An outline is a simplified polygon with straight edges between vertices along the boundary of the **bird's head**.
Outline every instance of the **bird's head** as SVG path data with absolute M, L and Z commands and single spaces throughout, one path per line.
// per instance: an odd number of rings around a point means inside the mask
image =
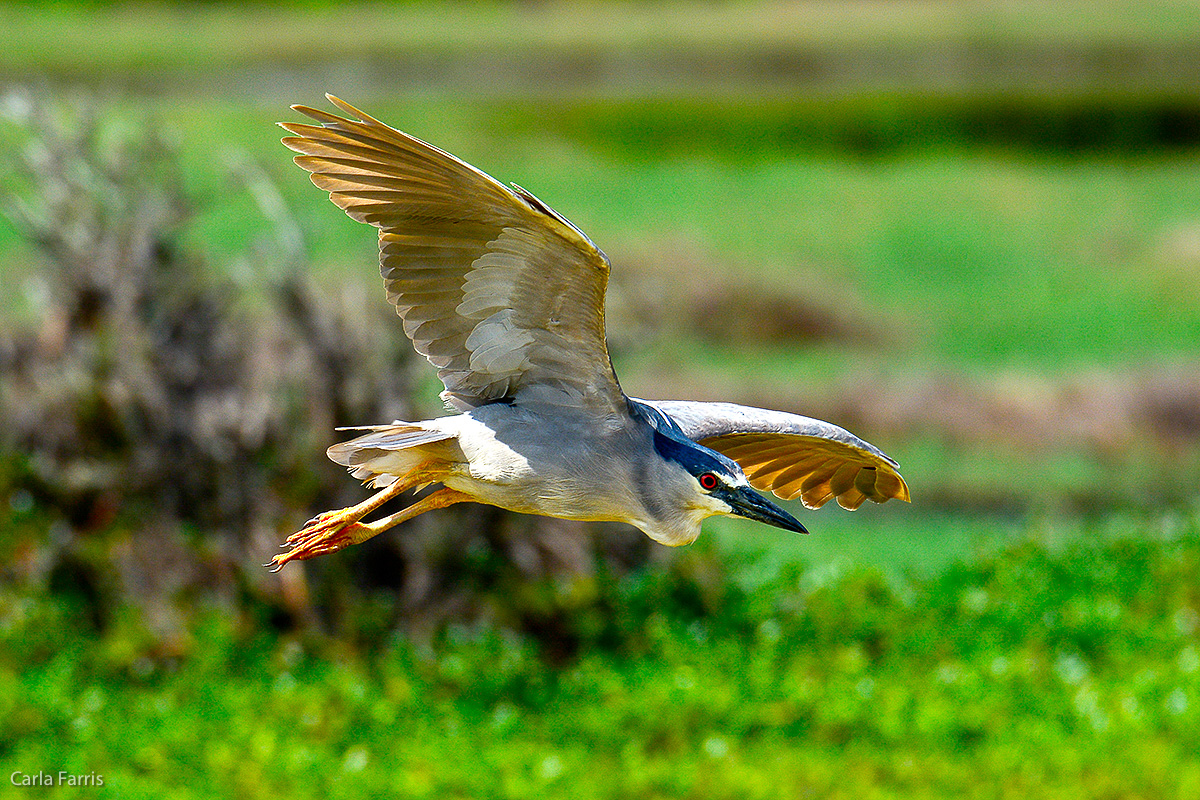
M 686 437 L 673 421 L 653 409 L 647 409 L 655 415 L 648 420 L 654 428 L 653 438 L 654 449 L 663 462 L 664 470 L 660 482 L 649 490 L 651 511 L 674 511 L 691 530 L 690 536 L 682 536 L 669 544 L 686 543 L 695 540 L 701 520 L 714 515 L 740 516 L 799 533 L 808 533 L 801 523 L 786 511 L 756 492 L 751 486 L 740 466 L 731 459 Z

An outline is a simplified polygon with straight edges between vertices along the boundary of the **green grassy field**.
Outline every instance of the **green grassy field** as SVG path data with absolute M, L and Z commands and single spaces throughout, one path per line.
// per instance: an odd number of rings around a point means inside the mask
M 350 98 L 397 126 L 437 143 L 504 180 L 518 181 L 580 225 L 613 259 L 616 286 L 636 284 L 642 271 L 686 263 L 719 280 L 736 279 L 759 291 L 776 291 L 845 305 L 896 338 L 878 352 L 850 352 L 844 358 L 876 361 L 902 371 L 931 366 L 969 370 L 1022 369 L 1045 373 L 1091 366 L 1122 367 L 1192 355 L 1200 333 L 1200 308 L 1193 249 L 1200 203 L 1200 160 L 1188 153 L 1122 158 L 932 151 L 863 159 L 780 154 L 731 161 L 723 149 L 695 147 L 688 155 L 641 153 L 613 157 L 550 131 L 513 136 L 496 117 L 535 112 L 519 102 L 508 103 L 500 115 L 487 103 L 441 99 L 374 103 L 368 98 Z M 202 208 L 190 238 L 219 263 L 246 251 L 268 224 L 228 174 L 230 159 L 247 153 L 278 180 L 308 236 L 315 266 L 333 282 L 374 282 L 375 244 L 370 232 L 332 212 L 279 145 L 274 121 L 297 118 L 283 106 L 232 110 L 209 102 L 150 108 L 178 137 L 189 183 Z M 820 368 L 829 352 L 795 347 L 786 360 L 773 359 L 767 368 L 771 379 Z M 0 252 L 14 247 L 12 226 L 0 227 Z M 324 103 L 315 90 L 297 101 Z
M 630 160 L 604 158 L 570 141 L 504 138 L 504 131 L 480 126 L 488 114 L 457 106 L 449 119 L 432 119 L 446 103 L 371 103 L 361 102 L 377 115 L 454 151 L 503 179 L 522 183 L 584 228 L 614 259 L 614 284 L 634 284 L 637 270 L 691 260 L 715 279 L 736 278 L 761 291 L 780 291 L 845 303 L 897 336 L 885 352 L 851 353 L 846 358 L 877 360 L 903 371 L 932 364 L 975 371 L 1010 368 L 1047 372 L 1092 365 L 1120 366 L 1191 355 L 1200 330 L 1192 245 L 1200 202 L 1200 161 L 1190 154 L 1120 160 L 939 153 L 900 154 L 877 162 L 782 156 L 731 164 L 719 152 L 698 150 L 688 156 Z M 375 245 L 371 233 L 333 213 L 290 161 L 271 122 L 295 117 L 284 108 L 231 112 L 210 107 L 157 112 L 179 134 L 189 181 L 203 208 L 191 238 L 220 262 L 245 251 L 268 224 L 222 168 L 235 153 L 248 152 L 277 179 L 308 234 L 313 260 L 332 282 L 374 282 Z M 830 354 L 795 348 L 788 361 L 771 363 L 769 377 L 782 378 L 814 359 L 816 369 Z M 0 228 L 0 249 L 15 248 L 11 225 Z
M 1008 50 L 1030 45 L 1059 49 L 1099 46 L 1148 49 L 1194 42 L 1200 31 L 1200 11 L 1193 2 L 1107 0 L 1098 4 L 1073 0 L 1050 7 L 1028 0 L 964 3 L 949 8 L 932 0 L 904 3 L 771 2 L 702 4 L 671 0 L 652 4 L 616 3 L 522 5 L 510 3 L 382 2 L 220 5 L 196 6 L 164 4 L 137 7 L 38 2 L 6 5 L 4 35 L 12 45 L 0 54 L 0 68 L 95 79 L 94 69 L 128 73 L 147 68 L 188 69 L 265 62 L 294 66 L 327 57 L 391 56 L 406 53 L 446 53 L 458 58 L 516 54 L 534 56 L 560 52 L 626 56 L 665 48 L 668 55 L 725 49 L 736 52 L 802 48 L 820 52 L 859 51 L 987 45 Z
M 159 798 L 291 796 L 728 798 L 823 797 L 1001 798 L 1192 797 L 1200 789 L 1195 730 L 1200 718 L 1200 649 L 1196 641 L 1200 545 L 1195 519 L 1166 517 L 1127 524 L 1118 535 L 1091 527 L 1065 545 L 1033 540 L 895 589 L 874 572 L 792 568 L 750 589 L 718 584 L 702 594 L 676 571 L 600 585 L 578 618 L 591 643 L 575 661 L 552 671 L 527 641 L 491 630 L 454 629 L 429 643 L 378 642 L 366 653 L 324 640 L 274 636 L 219 612 L 199 617 L 174 657 L 154 658 L 143 648 L 152 638 L 130 618 L 97 635 L 63 599 L 7 596 L 0 622 L 0 748 L 7 773 L 47 768 L 103 778 L 103 787 L 56 787 L 41 796 Z
M 511 630 L 455 627 L 413 640 L 379 626 L 340 635 L 285 631 L 247 586 L 220 602 L 179 594 L 185 623 L 169 637 L 132 607 L 106 617 L 38 558 L 58 548 L 70 511 L 41 506 L 41 494 L 16 488 L 21 453 L 0 462 L 0 625 L 0 775 L 45 770 L 104 775 L 104 787 L 57 787 L 51 797 L 523 797 L 1188 798 L 1200 793 L 1197 493 L 1200 449 L 1189 392 L 1200 379 L 1200 148 L 1194 69 L 1200 3 L 889 3 L 341 5 L 0 6 L 0 108 L 19 117 L 25 98 L 90 102 L 122 126 L 149 119 L 169 133 L 193 211 L 178 241 L 253 306 L 296 263 L 332 292 L 351 285 L 382 306 L 374 232 L 344 217 L 292 164 L 273 122 L 298 118 L 287 103 L 323 104 L 326 90 L 535 194 L 586 231 L 613 260 L 609 315 L 614 362 L 630 395 L 711 397 L 784 408 L 844 423 L 900 460 L 915 503 L 803 513 L 807 538 L 727 519 L 708 522 L 704 541 L 624 578 L 546 581 L 528 589 L 554 598 L 581 649 L 566 660 Z M 0 312 L 12 331 L 41 322 L 45 257 L 0 216 Z M 249 159 L 278 191 L 306 239 L 298 261 L 271 250 L 273 227 L 236 171 Z M 826 325 L 823 335 L 756 334 L 755 316 L 782 307 Z M 78 559 L 139 530 L 129 517 L 82 535 Z M 0 124 L 0 146 L 13 155 L 22 145 L 18 124 Z M 425 414 L 439 414 L 432 374 L 419 390 Z

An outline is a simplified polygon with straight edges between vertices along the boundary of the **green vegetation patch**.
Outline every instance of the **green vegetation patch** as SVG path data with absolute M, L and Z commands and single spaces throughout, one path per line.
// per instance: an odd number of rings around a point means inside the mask
M 1200 141 L 1200 97 L 1191 94 L 1133 91 L 1035 93 L 1026 91 L 915 92 L 880 91 L 822 96 L 789 95 L 697 97 L 686 94 L 656 99 L 596 97 L 565 100 L 542 100 L 535 112 L 503 115 L 502 123 L 517 132 L 551 132 L 590 145 L 610 155 L 640 160 L 708 152 L 736 162 L 788 155 L 815 153 L 874 157 L 911 149 L 980 147 L 1051 154 L 1104 153 L 1126 155 L 1193 147 Z
M 953 566 L 899 590 L 872 571 L 856 571 L 826 582 L 797 567 L 749 590 L 682 569 L 642 573 L 600 588 L 617 610 L 600 621 L 592 644 L 567 663 L 552 667 L 523 637 L 459 628 L 420 646 L 400 639 L 361 653 L 327 641 L 254 633 L 219 614 L 206 615 L 174 655 L 158 653 L 135 619 L 120 618 L 103 633 L 94 633 L 62 599 L 6 594 L 0 619 L 0 761 L 5 773 L 60 769 L 104 776 L 103 788 L 58 790 L 61 795 L 182 798 L 219 796 L 590 797 L 965 797 L 1092 798 L 1100 796 L 1194 797 L 1200 788 L 1195 732 L 1200 722 L 1200 534 L 1194 521 L 1171 517 L 1124 526 L 1115 537 L 1095 528 L 1063 548 L 1031 539 L 971 565 Z

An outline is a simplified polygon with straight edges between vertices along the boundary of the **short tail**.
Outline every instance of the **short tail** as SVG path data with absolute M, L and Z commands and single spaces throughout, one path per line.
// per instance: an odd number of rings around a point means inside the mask
M 454 438 L 453 434 L 426 428 L 416 424 L 398 422 L 388 425 L 367 426 L 356 428 L 341 428 L 337 430 L 368 430 L 369 432 L 351 440 L 328 447 L 327 454 L 332 461 L 347 467 L 355 478 L 362 480 L 370 480 L 370 485 L 377 488 L 389 485 L 396 479 L 397 475 L 406 473 L 414 463 L 423 460 L 422 456 L 400 452 Z

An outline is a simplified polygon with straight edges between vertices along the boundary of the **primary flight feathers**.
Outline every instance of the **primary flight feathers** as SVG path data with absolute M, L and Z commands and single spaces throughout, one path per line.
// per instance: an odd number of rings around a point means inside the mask
M 460 410 L 514 397 L 615 408 L 624 402 L 606 348 L 603 305 L 609 270 L 607 258 L 579 230 L 524 190 L 509 188 L 444 151 L 390 127 L 330 95 L 330 100 L 355 121 L 302 105 L 293 108 L 323 124 L 280 123 L 293 135 L 282 142 L 300 155 L 294 159 L 347 215 L 379 228 L 381 267 L 389 301 L 395 305 L 414 347 L 433 364 L 446 388 L 442 398 Z

